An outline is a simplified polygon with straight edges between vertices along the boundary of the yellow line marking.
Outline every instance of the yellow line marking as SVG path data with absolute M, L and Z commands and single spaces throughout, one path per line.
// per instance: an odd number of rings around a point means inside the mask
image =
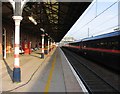
M 44 92 L 48 92 L 50 87 L 50 85 L 52 78 L 53 72 L 55 67 L 56 55 L 55 56 L 52 62 L 52 67 L 51 67 L 49 75 L 47 81 Z

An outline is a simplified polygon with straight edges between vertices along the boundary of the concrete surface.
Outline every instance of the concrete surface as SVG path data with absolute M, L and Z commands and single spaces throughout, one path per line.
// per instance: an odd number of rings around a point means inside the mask
M 7 62 L 12 62 L 13 58 L 11 58 L 7 59 L 5 64 L 2 65 L 5 67 L 1 68 L 4 70 L 2 74 L 2 87 L 3 91 L 7 91 L 11 90 L 11 92 L 82 92 L 82 90 L 75 77 L 70 68 L 70 67 L 67 62 L 65 58 L 61 52 L 62 51 L 58 48 L 54 48 L 49 55 L 45 56 L 45 59 L 40 59 L 40 56 L 39 51 L 34 52 L 30 55 L 24 55 L 20 57 L 21 66 L 22 82 L 20 83 L 13 83 L 12 80 L 12 70 L 13 68 L 12 63 L 7 64 L 9 63 Z

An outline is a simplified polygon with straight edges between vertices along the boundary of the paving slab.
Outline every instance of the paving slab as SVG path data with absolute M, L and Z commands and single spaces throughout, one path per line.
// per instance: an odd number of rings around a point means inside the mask
M 54 53 L 55 54 L 50 55 L 49 59 L 47 60 L 49 61 L 44 62 L 44 64 L 40 67 L 32 78 L 27 84 L 12 91 L 13 92 L 64 92 L 62 93 L 69 92 L 83 92 L 82 89 L 78 83 L 75 77 L 70 68 L 69 63 L 68 65 L 67 61 L 63 55 L 59 48 L 57 48 Z
M 53 51 L 51 51 L 49 55 L 45 55 L 45 58 L 43 59 L 40 58 L 40 54 L 41 50 L 40 50 L 33 52 L 29 55 L 21 55 L 20 58 L 21 76 L 21 82 L 19 83 L 13 83 L 12 78 L 13 70 L 13 66 L 14 58 L 12 57 L 10 57 L 2 61 L 2 66 L 0 74 L 2 78 L 2 91 L 9 91 L 14 90 L 14 89 L 22 86 L 23 85 L 27 84 L 33 76 L 38 69 L 43 65 L 44 65 L 44 61 L 45 63 L 48 59 L 49 61 L 50 56 L 52 55 L 55 49 L 53 49 Z

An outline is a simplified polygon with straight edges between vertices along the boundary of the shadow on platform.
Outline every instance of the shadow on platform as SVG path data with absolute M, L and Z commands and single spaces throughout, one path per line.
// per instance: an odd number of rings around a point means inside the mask
M 4 62 L 7 69 L 7 71 L 12 81 L 13 81 L 13 72 L 11 68 L 9 66 L 5 59 L 3 59 Z

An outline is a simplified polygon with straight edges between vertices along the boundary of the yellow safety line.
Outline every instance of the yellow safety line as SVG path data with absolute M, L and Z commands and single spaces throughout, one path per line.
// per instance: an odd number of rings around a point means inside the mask
M 48 92 L 49 90 L 50 85 L 52 78 L 53 72 L 55 67 L 56 55 L 55 56 L 54 60 L 53 58 L 52 66 L 50 70 L 50 71 L 47 81 L 44 92 Z

